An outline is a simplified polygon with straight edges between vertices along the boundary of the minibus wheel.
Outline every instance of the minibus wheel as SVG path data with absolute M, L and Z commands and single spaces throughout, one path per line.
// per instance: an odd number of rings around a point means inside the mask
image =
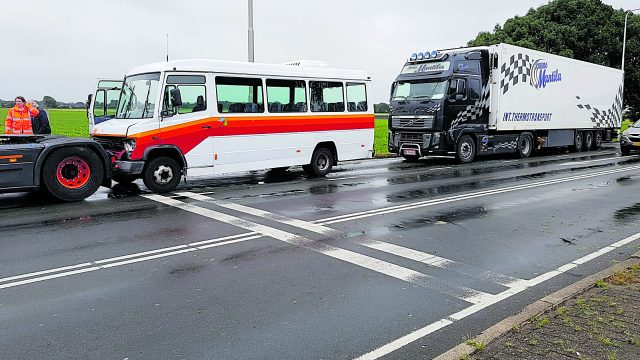
M 145 185 L 148 189 L 155 193 L 166 193 L 175 190 L 179 184 L 182 176 L 182 172 L 177 161 L 170 157 L 160 156 L 149 161 L 145 166 L 142 177 Z
M 333 154 L 330 149 L 323 147 L 317 149 L 313 154 L 310 165 L 313 176 L 321 177 L 326 175 L 331 171 L 334 161 Z

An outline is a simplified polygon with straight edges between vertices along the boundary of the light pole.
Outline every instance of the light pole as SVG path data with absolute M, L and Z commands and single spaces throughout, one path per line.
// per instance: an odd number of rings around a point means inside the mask
M 628 15 L 632 13 L 634 11 L 640 10 L 640 8 L 635 8 L 637 9 L 633 9 L 626 11 L 624 27 L 623 43 L 622 60 L 621 70 L 624 72 L 625 59 L 626 41 L 626 35 L 627 25 Z
M 254 62 L 254 40 L 253 17 L 253 0 L 248 0 L 248 62 Z M 626 32 L 626 27 L 625 30 Z M 624 54 L 624 49 L 623 52 Z

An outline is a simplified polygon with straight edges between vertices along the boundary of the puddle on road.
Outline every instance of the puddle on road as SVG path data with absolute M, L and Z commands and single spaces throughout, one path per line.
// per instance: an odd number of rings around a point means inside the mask
M 460 208 L 444 212 L 439 212 L 430 216 L 411 219 L 395 224 L 390 225 L 388 229 L 399 231 L 418 229 L 424 227 L 449 223 L 456 225 L 458 221 L 466 220 L 483 217 L 489 213 L 486 207 L 477 206 L 473 207 Z
M 640 203 L 637 203 L 632 206 L 617 210 L 613 216 L 617 223 L 626 223 L 631 221 L 640 220 Z

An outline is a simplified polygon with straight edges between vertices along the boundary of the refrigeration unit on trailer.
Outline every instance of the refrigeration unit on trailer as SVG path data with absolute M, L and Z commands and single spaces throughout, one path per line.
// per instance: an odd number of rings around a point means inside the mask
M 615 129 L 620 126 L 622 114 L 622 88 L 623 74 L 620 70 L 506 44 L 422 52 L 412 54 L 393 83 L 391 91 L 389 123 L 389 150 L 411 160 L 431 154 L 444 155 L 453 153 L 461 163 L 472 162 L 476 155 L 489 155 L 503 153 L 516 153 L 521 157 L 528 157 L 535 149 L 553 147 L 571 147 L 575 152 L 600 147 L 602 141 L 616 136 Z
M 370 78 L 364 71 L 329 68 L 325 63 L 316 61 L 299 61 L 277 65 L 194 59 L 145 65 L 131 70 L 124 80 L 114 117 L 93 122 L 91 134 L 111 155 L 113 162 L 113 180 L 127 183 L 140 177 L 153 192 L 166 192 L 175 189 L 184 175 L 197 176 L 274 168 L 281 169 L 300 164 L 305 171 L 316 176 L 326 175 L 338 161 L 372 157 L 374 124 L 373 107 L 368 99 Z M 108 106 L 98 110 L 108 116 Z M 110 103 L 107 91 L 105 100 Z

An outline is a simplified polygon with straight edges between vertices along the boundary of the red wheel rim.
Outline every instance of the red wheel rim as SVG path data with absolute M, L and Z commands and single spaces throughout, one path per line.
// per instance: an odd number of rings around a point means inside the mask
M 85 160 L 79 157 L 73 156 L 66 158 L 59 163 L 56 169 L 56 176 L 59 184 L 69 189 L 74 189 L 82 187 L 89 181 L 91 173 L 89 165 Z

